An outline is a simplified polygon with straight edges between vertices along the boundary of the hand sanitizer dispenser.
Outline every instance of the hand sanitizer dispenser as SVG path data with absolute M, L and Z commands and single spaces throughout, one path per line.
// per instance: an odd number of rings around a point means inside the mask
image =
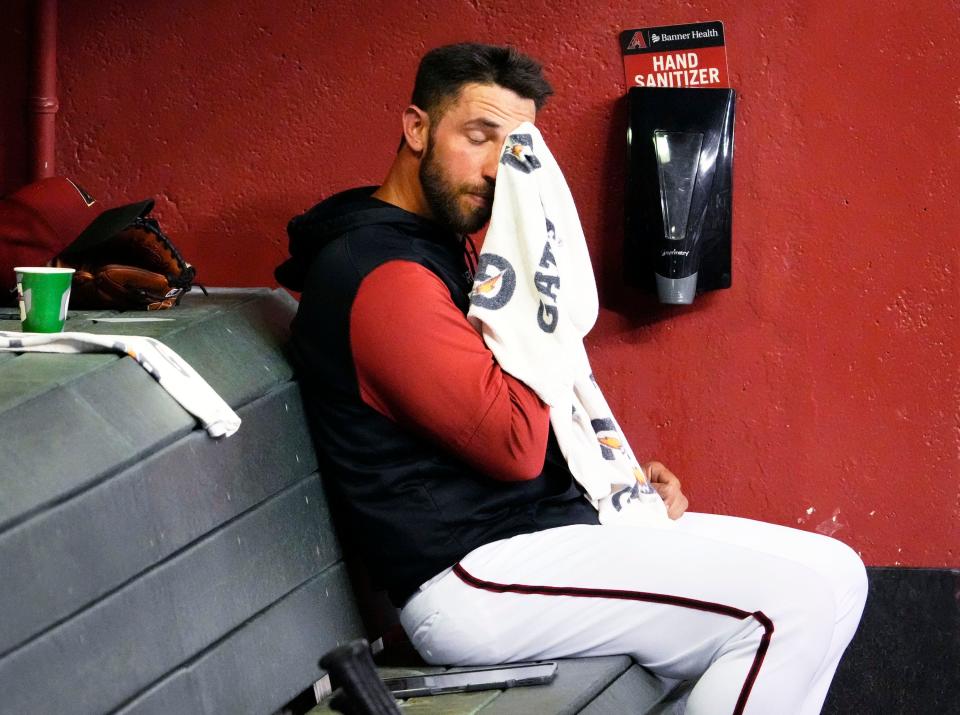
M 651 275 L 661 303 L 690 304 L 698 292 L 731 286 L 731 239 L 734 90 L 725 88 L 662 88 L 632 87 L 628 92 L 628 175 L 626 205 L 626 254 L 629 276 Z

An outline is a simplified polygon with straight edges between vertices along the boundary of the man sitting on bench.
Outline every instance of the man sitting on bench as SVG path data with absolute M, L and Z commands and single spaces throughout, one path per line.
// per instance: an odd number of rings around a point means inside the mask
M 518 123 L 534 120 L 551 91 L 538 63 L 510 48 L 463 43 L 434 49 L 421 60 L 410 105 L 402 112 L 402 143 L 382 186 L 348 190 L 331 197 L 290 222 L 291 258 L 276 271 L 280 283 L 303 294 L 292 329 L 294 354 L 324 473 L 348 510 L 346 518 L 376 581 L 387 589 L 413 645 L 427 662 L 437 664 L 489 664 L 520 660 L 624 654 L 664 678 L 697 680 L 687 702 L 687 713 L 813 714 L 819 712 L 840 658 L 858 624 L 866 594 L 865 569 L 856 554 L 841 542 L 817 534 L 739 518 L 689 512 L 678 478 L 659 461 L 645 465 L 645 474 L 665 502 L 672 523 L 642 526 L 604 526 L 571 475 L 549 426 L 549 409 L 528 386 L 503 371 L 466 316 L 476 255 L 467 237 L 489 221 L 503 140 Z

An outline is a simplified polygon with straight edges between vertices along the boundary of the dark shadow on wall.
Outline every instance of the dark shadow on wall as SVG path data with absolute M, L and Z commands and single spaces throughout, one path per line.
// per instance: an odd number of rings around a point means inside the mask
M 275 268 L 289 257 L 286 227 L 290 219 L 305 210 L 294 201 L 281 195 L 237 199 L 222 207 L 218 213 L 190 223 L 185 229 L 179 229 L 186 259 L 197 266 L 199 283 L 220 286 L 278 286 L 273 274 Z M 240 266 L 244 266 L 244 279 L 239 281 L 235 274 Z M 170 234 L 176 244 L 179 237 Z
M 31 37 L 33 30 L 31 11 L 32 3 L 27 0 L 10 0 L 2 5 L 3 20 L 0 24 L 0 113 L 0 195 L 5 195 L 17 189 L 28 181 L 28 147 L 27 110 L 30 76 L 30 54 L 32 47 Z

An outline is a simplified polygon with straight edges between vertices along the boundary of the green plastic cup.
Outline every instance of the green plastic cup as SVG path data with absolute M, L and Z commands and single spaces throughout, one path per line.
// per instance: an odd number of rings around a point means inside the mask
M 72 277 L 75 269 L 69 268 L 35 267 L 15 267 L 17 288 L 23 332 L 53 333 L 62 332 L 67 314 Z

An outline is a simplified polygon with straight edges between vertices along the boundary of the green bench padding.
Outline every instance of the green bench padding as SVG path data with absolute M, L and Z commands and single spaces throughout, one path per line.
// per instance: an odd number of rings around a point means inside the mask
M 152 336 L 162 340 L 186 359 L 243 418 L 238 434 L 215 441 L 130 358 L 113 355 L 0 354 L 0 658 L 0 713 L 271 713 L 323 676 L 317 659 L 330 648 L 365 634 L 333 529 L 300 396 L 285 351 L 296 303 L 286 292 L 263 289 L 221 290 L 207 297 L 193 292 L 176 309 L 145 317 L 173 318 L 159 323 L 101 323 L 95 319 L 119 315 L 109 311 L 71 312 L 67 330 Z M 662 685 L 624 656 L 562 660 L 557 681 L 547 686 L 409 700 L 403 710 L 426 713 L 619 713 L 627 702 L 638 713 L 662 697 Z M 0 310 L 0 330 L 19 330 L 16 321 Z
M 259 448 L 252 449 L 247 439 L 213 440 L 197 429 L 109 479 L 0 535 L 0 572 L 6 577 L 0 598 L 0 653 L 4 653 L 52 623 L 65 618 L 216 527 L 316 469 L 315 455 L 306 428 L 297 384 L 288 382 L 237 411 L 243 420 L 243 430 L 257 435 Z
M 244 420 L 236 436 L 215 441 L 130 358 L 106 354 L 66 355 L 0 353 L 0 694 L 0 713 L 133 711 L 222 712 L 222 704 L 233 703 L 236 711 L 272 711 L 322 675 L 316 661 L 325 650 L 363 633 L 332 528 L 297 385 L 285 352 L 296 304 L 284 291 L 259 289 L 190 294 L 174 311 L 130 316 L 172 318 L 148 323 L 97 323 L 95 318 L 120 315 L 108 311 L 71 313 L 68 330 L 146 335 L 163 340 L 188 361 Z M 0 329 L 19 329 L 15 321 L 0 320 Z M 184 704 L 184 709 L 165 709 L 163 702 Z
M 5 354 L 0 366 L 0 503 L 0 531 L 47 506 L 95 483 L 194 429 L 196 422 L 130 358 L 108 355 Z M 96 323 L 86 318 L 72 320 L 69 329 L 107 334 L 135 334 L 156 336 L 180 354 L 235 409 L 293 377 L 283 349 L 296 303 L 283 291 L 252 290 L 211 296 L 189 295 L 182 306 L 162 314 L 173 322 L 120 324 Z M 0 320 L 0 329 L 15 329 L 18 323 Z
M 345 567 L 338 563 L 302 586 L 159 682 L 118 711 L 118 715 L 169 715 L 187 713 L 194 715 L 219 715 L 223 713 L 270 713 L 324 675 L 317 662 L 322 653 L 354 638 L 363 630 L 355 608 Z
M 264 502 L 80 613 L 33 640 L 0 660 L 0 691 L 10 712 L 33 713 L 51 709 L 76 713 L 100 713 L 119 706 L 146 687 L 339 559 L 339 549 L 332 531 L 319 478 L 312 476 Z

